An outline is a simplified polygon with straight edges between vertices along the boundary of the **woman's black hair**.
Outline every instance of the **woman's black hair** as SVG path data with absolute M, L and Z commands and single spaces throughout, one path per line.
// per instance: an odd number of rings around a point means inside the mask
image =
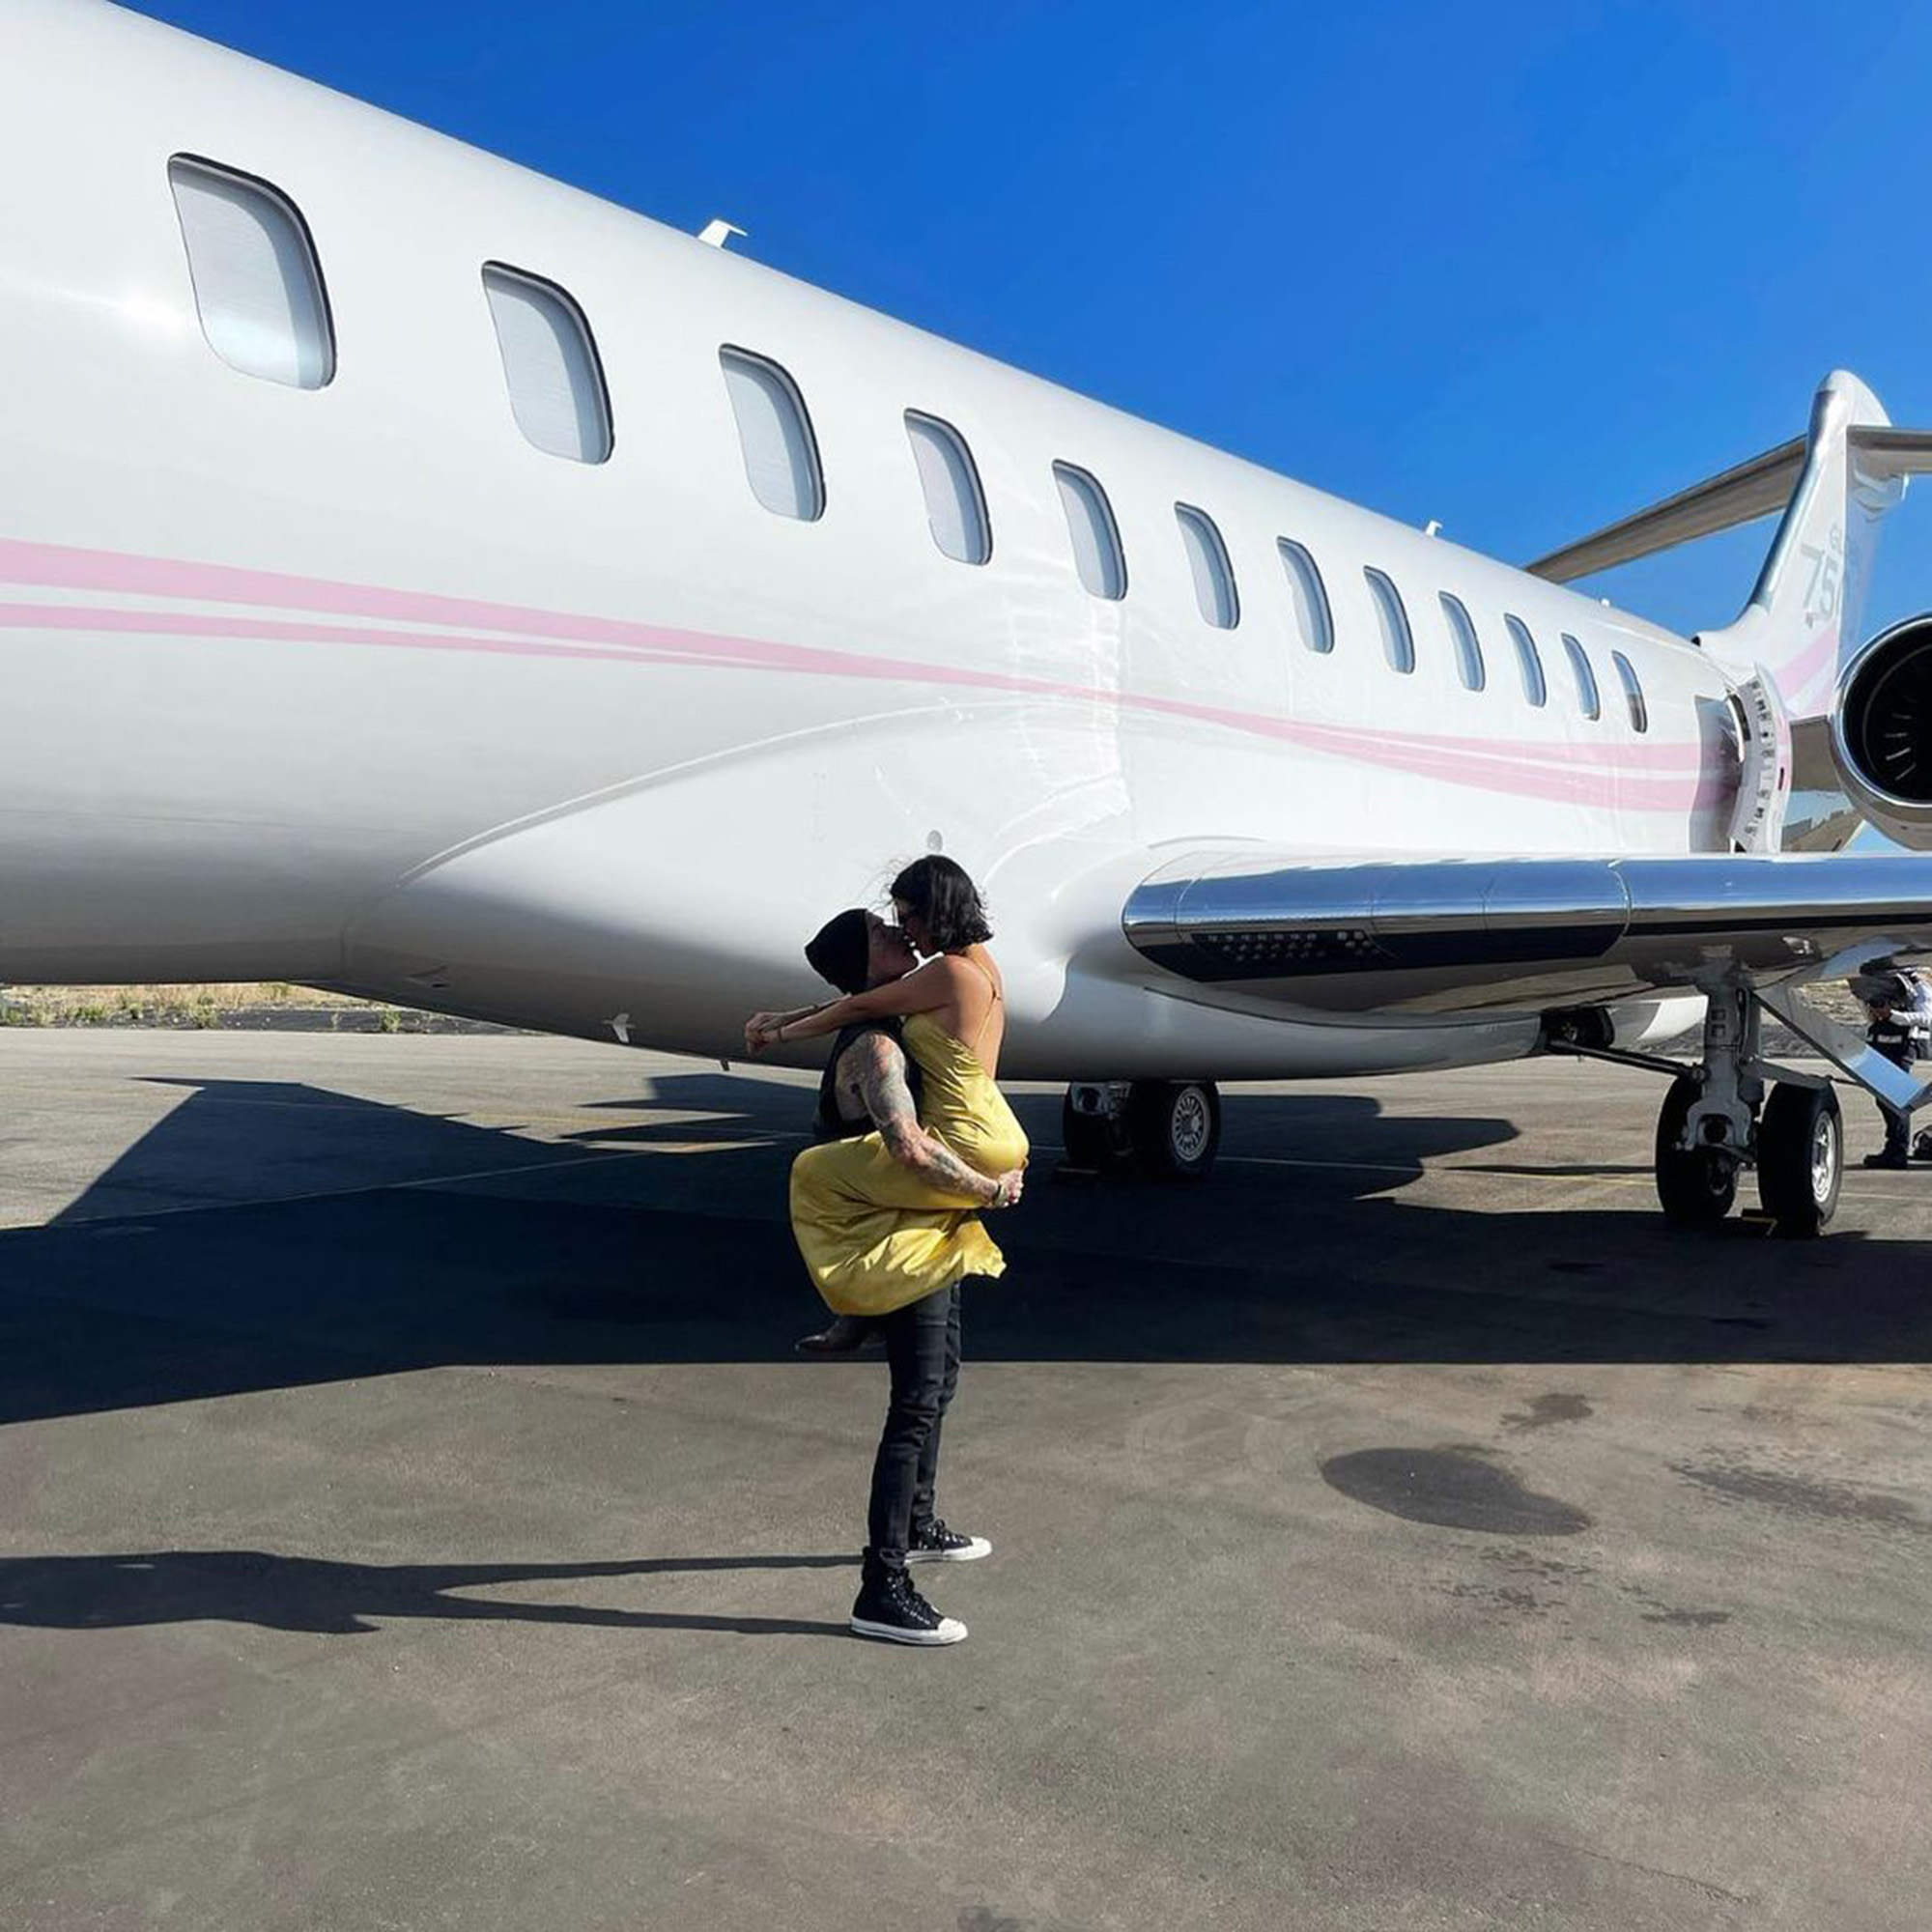
M 981 898 L 968 874 L 957 863 L 942 855 L 929 855 L 912 862 L 893 880 L 889 890 L 892 899 L 909 908 L 922 919 L 932 946 L 942 952 L 951 952 L 993 938 Z

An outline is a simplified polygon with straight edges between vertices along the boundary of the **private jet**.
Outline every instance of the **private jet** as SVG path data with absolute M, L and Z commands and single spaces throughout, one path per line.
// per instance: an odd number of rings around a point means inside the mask
M 1828 376 L 1801 437 L 1524 568 L 1494 560 L 1094 402 L 756 264 L 723 220 L 690 236 L 101 0 L 8 0 L 0 30 L 10 86 L 0 300 L 0 980 L 67 982 L 281 980 L 622 1045 L 730 1058 L 747 1012 L 811 996 L 803 940 L 921 851 L 957 857 L 989 895 L 1010 1001 L 1006 1072 L 1064 1084 L 1070 1155 L 1194 1178 L 1215 1159 L 1222 1084 L 1593 1055 L 1662 1077 L 1657 1188 L 1671 1221 L 1694 1227 L 1728 1213 L 1747 1169 L 1782 1232 L 1816 1235 L 1832 1217 L 1844 1158 L 1835 1079 L 1909 1111 L 1927 1094 L 1806 996 L 1932 944 L 1932 618 L 1860 635 L 1878 525 L 1932 456 L 1932 434 L 1896 429 L 1856 376 Z M 1737 619 L 1686 638 L 1566 587 L 1575 580 L 1734 525 L 1776 518 L 1764 565 Z M 1795 1066 L 1766 1058 L 1767 1014 L 1815 1049 Z M 1906 851 L 1846 851 L 1866 824 Z

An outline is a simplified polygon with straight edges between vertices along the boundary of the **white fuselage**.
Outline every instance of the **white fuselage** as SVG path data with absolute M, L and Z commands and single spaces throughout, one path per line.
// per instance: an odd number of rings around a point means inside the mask
M 990 899 L 1012 1004 L 1008 1070 L 1045 1077 L 1264 1076 L 1483 1058 L 1525 1050 L 1534 1021 L 1299 1019 L 1166 980 L 1120 938 L 1120 905 L 1166 848 L 1253 840 L 1319 855 L 1664 854 L 1721 849 L 1737 774 L 1724 674 L 1695 647 L 1648 624 L 1056 387 L 363 105 L 91 0 L 14 0 L 0 28 L 12 89 L 0 134 L 13 182 L 0 280 L 0 980 L 294 979 L 597 1037 L 716 1055 L 733 1052 L 745 1011 L 810 995 L 800 946 L 817 923 L 937 842 L 975 872 Z M 338 364 L 328 385 L 309 391 L 238 373 L 205 340 L 166 170 L 184 153 L 272 183 L 305 217 L 327 285 Z M 580 464 L 533 448 L 513 419 L 480 270 L 495 261 L 568 290 L 596 337 L 615 435 L 608 462 Z M 813 523 L 772 514 L 753 497 L 719 360 L 724 344 L 772 358 L 796 382 L 821 453 L 826 507 Z M 944 419 L 971 445 L 991 521 L 991 560 L 958 563 L 935 547 L 903 419 L 908 409 Z M 1091 596 L 1075 573 L 1054 463 L 1099 479 L 1118 522 L 1129 586 L 1119 602 Z M 1177 502 L 1212 516 L 1239 584 L 1238 625 L 1204 622 L 1175 517 Z M 1317 560 L 1333 611 L 1333 653 L 1305 648 L 1276 545 L 1285 537 Z M 1363 567 L 1399 585 L 1415 634 L 1414 672 L 1386 664 Z M 1437 600 L 1445 590 L 1468 607 L 1487 653 L 1487 689 L 1463 688 Z M 1503 614 L 1523 620 L 1541 648 L 1549 702 L 1524 699 Z M 1561 634 L 1588 648 L 1603 716 L 1580 714 Z M 1610 662 L 1619 650 L 1642 678 L 1650 728 L 1635 732 Z

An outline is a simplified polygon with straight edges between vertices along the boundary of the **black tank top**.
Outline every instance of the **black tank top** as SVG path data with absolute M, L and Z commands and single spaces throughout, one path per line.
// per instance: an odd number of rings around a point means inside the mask
M 867 1032 L 879 1032 L 902 1049 L 902 1021 L 891 1017 L 867 1020 L 846 1027 L 837 1035 L 822 1076 L 814 1122 L 814 1136 L 819 1142 L 856 1137 L 872 1130 L 875 1123 L 863 1108 L 855 1119 L 841 1113 L 837 1072 L 844 1053 Z M 908 1087 L 916 1112 L 923 1102 L 922 1072 L 917 1063 L 908 1054 L 906 1062 Z

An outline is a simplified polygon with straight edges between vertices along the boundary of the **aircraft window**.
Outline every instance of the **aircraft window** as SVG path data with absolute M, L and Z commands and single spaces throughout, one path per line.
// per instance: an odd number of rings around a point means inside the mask
M 1233 629 L 1239 621 L 1238 598 L 1230 560 L 1218 529 L 1207 513 L 1177 502 L 1175 509 L 1193 581 L 1197 604 L 1204 621 L 1216 628 Z
M 1070 465 L 1056 462 L 1052 469 L 1060 493 L 1080 582 L 1093 596 L 1117 601 L 1124 596 L 1126 584 L 1125 566 L 1117 528 L 1103 489 L 1091 474 Z
M 1533 637 L 1524 622 L 1517 616 L 1505 613 L 1505 625 L 1515 646 L 1525 698 L 1532 707 L 1541 708 L 1547 704 L 1548 688 L 1539 651 Z
M 1308 550 L 1291 540 L 1280 537 L 1277 547 L 1287 575 L 1297 632 L 1305 647 L 1319 654 L 1331 653 L 1335 644 L 1332 617 L 1320 573 Z
M 295 205 L 267 184 L 181 155 L 169 160 L 168 171 L 203 335 L 219 358 L 242 373 L 310 390 L 327 385 L 334 372 L 335 352 L 326 294 L 312 241 Z
M 1364 573 L 1376 609 L 1386 659 L 1392 668 L 1403 673 L 1412 672 L 1415 667 L 1413 639 L 1400 595 L 1389 577 L 1372 567 L 1366 567 Z
M 1635 669 L 1623 652 L 1612 651 L 1612 661 L 1624 689 L 1632 728 L 1636 733 L 1646 733 L 1648 725 L 1647 706 Z
M 1486 686 L 1486 669 L 1480 639 L 1465 607 L 1452 593 L 1439 593 L 1439 599 L 1456 649 L 1459 673 L 1465 688 L 1473 692 L 1481 692 Z
M 775 362 L 727 346 L 720 350 L 720 360 L 736 422 L 748 479 L 756 500 L 773 513 L 810 523 L 824 514 L 825 493 L 817 449 L 806 407 L 791 378 Z
M 975 565 L 986 563 L 991 554 L 990 532 L 983 497 L 970 451 L 957 431 L 936 418 L 908 410 L 904 418 L 925 501 L 932 537 L 943 555 Z
M 1579 709 L 1586 719 L 1594 721 L 1601 717 L 1601 702 L 1596 679 L 1584 648 L 1574 636 L 1562 633 L 1562 640 L 1575 679 Z
M 608 396 L 589 327 L 574 300 L 555 285 L 500 264 L 489 263 L 481 270 L 514 418 L 526 440 L 541 451 L 574 461 L 598 465 L 610 457 L 613 442 Z

